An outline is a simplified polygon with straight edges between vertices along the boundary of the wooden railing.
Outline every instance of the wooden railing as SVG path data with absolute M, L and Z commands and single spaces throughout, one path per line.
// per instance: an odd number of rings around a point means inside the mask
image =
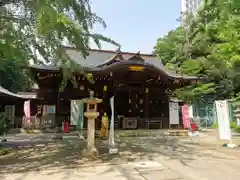
M 24 116 L 22 119 L 22 128 L 47 128 L 55 126 L 55 115 L 50 115 L 41 117 L 31 116 L 30 119 L 28 119 Z

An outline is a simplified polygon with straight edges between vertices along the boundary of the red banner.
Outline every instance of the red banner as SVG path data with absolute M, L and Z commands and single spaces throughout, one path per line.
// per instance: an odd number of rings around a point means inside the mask
M 189 106 L 186 104 L 181 107 L 182 112 L 183 126 L 185 128 L 190 128 L 190 121 L 189 110 Z

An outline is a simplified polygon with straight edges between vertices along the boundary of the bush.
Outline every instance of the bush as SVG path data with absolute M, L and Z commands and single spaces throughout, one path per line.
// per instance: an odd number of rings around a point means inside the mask
M 211 127 L 214 128 L 218 128 L 218 125 L 217 120 L 215 121 L 214 122 Z
M 230 128 L 233 129 L 237 128 L 237 125 L 235 121 L 231 121 L 231 123 Z
M 237 128 L 238 127 L 235 121 L 231 121 L 230 128 L 233 129 Z M 218 128 L 218 125 L 217 120 L 212 124 L 212 128 Z
M 233 132 L 240 133 L 240 126 L 238 126 L 232 130 L 235 131 Z
M 12 151 L 10 149 L 4 148 L 0 148 L 0 156 L 2 156 L 10 153 Z

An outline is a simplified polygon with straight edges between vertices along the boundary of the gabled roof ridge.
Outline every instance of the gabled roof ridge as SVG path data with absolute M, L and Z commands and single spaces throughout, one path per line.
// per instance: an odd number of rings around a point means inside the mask
M 122 55 L 122 53 L 120 49 L 119 47 L 116 51 L 116 54 L 110 58 L 108 58 L 110 59 L 105 62 L 115 60 L 119 55 L 123 61 L 124 60 L 125 60 Z
M 128 59 L 128 60 L 132 60 L 136 59 L 140 60 L 145 61 L 143 57 L 142 58 L 141 54 L 139 50 L 137 53 Z
M 93 48 L 89 49 L 89 51 L 107 53 L 116 53 L 119 49 L 119 48 L 116 50 L 110 50 L 96 49 L 91 49 Z M 148 53 L 150 54 L 146 53 L 140 53 L 141 56 L 145 56 L 156 57 L 156 56 L 157 55 L 153 54 Z M 131 52 L 123 51 L 119 51 L 123 54 L 126 55 L 134 55 L 137 53 Z M 73 47 L 63 46 L 68 49 L 77 50 L 77 49 Z

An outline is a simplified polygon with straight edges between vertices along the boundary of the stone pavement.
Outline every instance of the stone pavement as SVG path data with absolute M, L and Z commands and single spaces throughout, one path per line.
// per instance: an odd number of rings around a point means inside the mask
M 39 172 L 30 172 L 20 173 L 8 174 L 0 175 L 0 179 L 3 180 L 43 180 L 41 179 L 48 180 L 60 180 L 64 179 L 73 180 L 106 180 L 106 178 L 113 180 L 176 180 L 184 179 L 180 175 L 173 171 L 167 168 L 161 164 L 155 161 L 143 161 L 141 162 L 137 162 L 119 165 L 110 165 L 104 164 L 96 166 L 78 168 L 74 169 L 70 169 L 62 171 L 58 170 L 47 170 Z
M 240 161 L 236 157 L 240 151 L 229 149 L 223 153 L 215 145 L 210 147 L 201 145 L 202 139 L 184 139 L 180 137 L 154 136 L 156 137 L 123 137 L 116 140 L 116 144 L 120 153 L 114 157 L 109 156 L 107 144 L 102 141 L 97 141 L 97 145 L 101 155 L 97 160 L 91 161 L 82 157 L 81 154 L 82 148 L 86 146 L 81 141 L 64 142 L 66 141 L 53 141 L 39 144 L 35 144 L 31 147 L 17 149 L 15 153 L 9 155 L 4 157 L 0 157 L 0 180 L 18 180 L 63 179 L 78 180 L 80 179 L 91 180 L 107 178 L 114 180 L 142 180 L 146 179 L 153 180 L 169 179 L 204 180 L 215 180 L 224 179 L 228 180 L 240 179 Z M 31 141 L 44 140 L 50 135 L 43 138 L 36 136 L 31 137 Z

